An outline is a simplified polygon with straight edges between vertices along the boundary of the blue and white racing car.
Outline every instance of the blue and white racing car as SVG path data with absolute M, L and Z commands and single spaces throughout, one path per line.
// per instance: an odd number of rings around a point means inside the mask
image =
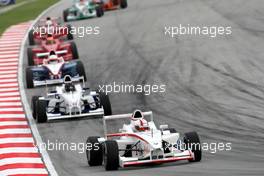
M 65 62 L 63 58 L 61 57 L 57 57 L 54 52 L 53 56 L 52 54 L 49 58 L 43 60 L 43 65 L 33 66 L 27 67 L 26 70 L 26 78 L 27 88 L 32 88 L 38 86 L 48 85 L 55 84 L 62 84 L 63 82 L 63 78 L 67 75 L 71 76 L 73 82 L 79 81 L 83 80 L 86 81 L 86 76 L 84 67 L 81 61 L 75 61 Z

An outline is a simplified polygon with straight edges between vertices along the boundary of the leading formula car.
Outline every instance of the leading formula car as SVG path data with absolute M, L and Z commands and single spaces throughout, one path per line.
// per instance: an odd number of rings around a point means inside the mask
M 69 8 L 64 10 L 63 13 L 63 18 L 65 22 L 69 21 L 85 19 L 90 18 L 96 17 L 101 17 L 104 15 L 104 11 L 102 6 L 101 5 L 88 0 L 74 0 L 72 7 Z
M 49 92 L 46 97 L 38 96 L 32 96 L 32 104 L 33 118 L 37 120 L 37 122 L 43 123 L 49 120 L 82 117 L 102 117 L 105 115 L 111 115 L 112 113 L 110 101 L 108 96 L 103 93 L 91 90 L 89 88 L 85 88 L 79 83 L 75 85 L 73 83 L 70 76 L 66 75 L 64 79 L 64 84 L 61 86 L 57 86 L 55 91 Z
M 135 110 L 133 114 L 126 114 L 109 116 L 105 116 L 103 119 L 105 135 L 104 137 L 88 137 L 86 144 L 93 147 L 86 150 L 87 159 L 90 166 L 96 166 L 104 164 L 105 170 L 116 170 L 120 167 L 139 166 L 150 164 L 157 164 L 173 162 L 181 160 L 186 160 L 192 162 L 197 162 L 201 160 L 202 156 L 199 135 L 195 132 L 186 133 L 182 139 L 179 134 L 174 128 L 168 128 L 168 125 L 161 125 L 159 129 L 156 126 L 153 120 L 152 112 L 145 112 L 143 113 L 139 110 Z M 124 124 L 122 128 L 116 133 L 108 133 L 107 130 L 106 122 L 110 120 L 116 120 L 126 119 L 131 121 L 129 124 Z M 147 116 L 150 117 L 150 121 L 145 120 Z
M 43 65 L 33 66 L 27 67 L 26 70 L 26 78 L 27 88 L 32 88 L 38 86 L 48 85 L 53 84 L 59 84 L 63 83 L 63 80 L 64 76 L 69 75 L 71 76 L 73 81 L 77 81 L 84 80 L 86 81 L 86 76 L 84 67 L 81 61 L 77 61 L 65 62 L 63 58 L 56 55 L 54 51 L 51 51 L 50 54 L 49 58 L 43 60 Z
M 106 11 L 109 10 L 115 10 L 120 8 L 123 9 L 127 8 L 128 5 L 127 0 L 91 0 L 94 2 L 98 4 L 101 4 L 102 5 L 104 10 Z
M 80 58 L 79 57 L 78 52 L 76 45 L 73 41 L 69 42 L 65 42 L 57 38 L 50 34 L 48 34 L 46 39 L 41 41 L 40 45 L 32 48 L 28 48 L 27 52 L 28 56 L 28 65 L 30 66 L 35 65 L 39 65 L 43 64 L 43 60 L 47 58 L 49 55 L 51 51 L 55 51 L 55 53 L 60 57 L 64 57 L 62 58 L 66 61 L 68 61 Z
M 55 18 L 53 19 L 49 17 L 48 17 L 44 20 L 40 20 L 36 26 L 31 30 L 30 30 L 28 35 L 29 45 L 33 45 L 40 44 L 42 40 L 45 40 L 47 35 L 50 34 L 52 34 L 56 38 L 60 38 L 66 40 L 73 40 L 73 36 L 71 32 L 72 28 L 70 24 L 65 25 L 60 22 L 61 21 L 59 18 Z

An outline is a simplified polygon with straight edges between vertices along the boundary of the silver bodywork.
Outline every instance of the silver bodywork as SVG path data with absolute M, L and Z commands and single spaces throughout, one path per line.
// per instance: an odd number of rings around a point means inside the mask
M 69 118 L 84 117 L 92 117 L 90 116 L 97 117 L 103 117 L 104 113 L 104 111 L 103 107 L 95 109 L 96 110 L 91 110 L 87 113 L 82 113 L 85 107 L 84 106 L 84 101 L 88 102 L 90 107 L 96 107 L 96 105 L 93 96 L 98 94 L 96 93 L 98 92 L 92 91 L 88 92 L 82 88 L 81 84 L 76 84 L 75 87 L 75 91 L 66 92 L 64 86 L 64 85 L 56 87 L 56 91 L 53 92 L 55 93 L 49 93 L 47 94 L 47 98 L 44 97 L 40 97 L 39 100 L 48 100 L 48 106 L 46 111 L 47 117 L 48 120 L 63 119 Z M 60 105 L 60 111 L 64 113 L 51 113 L 50 111 L 55 107 L 58 102 Z

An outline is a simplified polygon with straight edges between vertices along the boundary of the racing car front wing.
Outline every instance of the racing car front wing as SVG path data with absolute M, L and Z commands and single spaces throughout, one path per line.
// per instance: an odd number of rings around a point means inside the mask
M 103 117 L 104 113 L 104 109 L 103 108 L 99 108 L 95 110 L 90 110 L 89 113 L 74 114 L 70 115 L 61 115 L 60 113 L 56 114 L 52 113 L 47 113 L 47 117 L 48 121 L 51 120 L 65 119 L 74 118 L 89 117 Z
M 193 153 L 191 151 L 187 150 L 180 153 L 174 154 L 174 156 L 166 157 L 161 159 L 157 159 L 139 160 L 138 158 L 134 158 L 120 157 L 120 165 L 121 167 L 138 166 L 146 164 L 158 164 L 174 162 L 182 160 L 193 160 L 194 158 Z

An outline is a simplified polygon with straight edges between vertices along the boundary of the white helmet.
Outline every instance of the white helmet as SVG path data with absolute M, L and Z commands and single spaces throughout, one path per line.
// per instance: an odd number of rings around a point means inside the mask
M 131 119 L 131 123 L 135 129 L 135 130 L 142 131 L 149 130 L 148 122 L 144 119 L 144 115 L 143 115 L 142 111 L 138 110 L 135 110 L 132 115 Z

